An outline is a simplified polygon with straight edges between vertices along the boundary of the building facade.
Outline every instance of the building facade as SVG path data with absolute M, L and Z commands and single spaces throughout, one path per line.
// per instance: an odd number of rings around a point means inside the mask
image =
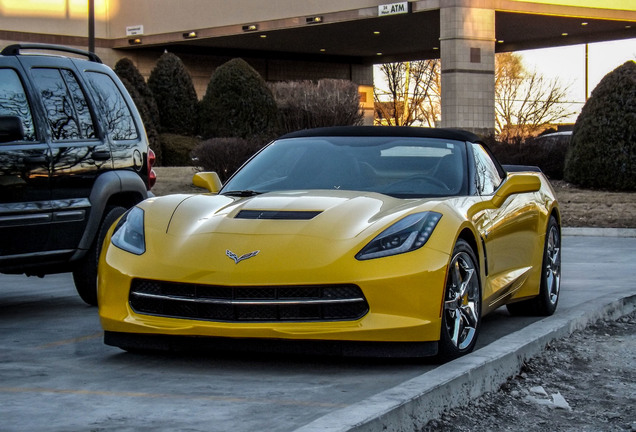
M 99 0 L 0 0 L 0 42 L 3 46 L 20 42 L 55 43 L 85 48 L 94 43 L 96 53 L 111 67 L 122 57 L 131 58 L 143 75 L 148 76 L 159 56 L 167 49 L 181 57 L 191 74 L 198 94 L 202 96 L 214 69 L 231 58 L 240 57 L 246 60 L 268 81 L 332 78 L 352 80 L 359 85 L 362 105 L 370 124 L 373 114 L 373 65 L 384 62 L 442 58 L 442 126 L 463 128 L 484 133 L 494 130 L 494 57 L 496 52 L 636 37 L 636 3 L 632 0 L 416 0 L 397 2 L 376 0 Z M 94 39 L 89 37 L 89 22 L 94 22 Z

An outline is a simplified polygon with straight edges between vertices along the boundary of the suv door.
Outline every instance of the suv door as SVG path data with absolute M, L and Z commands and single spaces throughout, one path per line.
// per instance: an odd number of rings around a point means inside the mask
M 35 253 L 43 250 L 48 240 L 50 223 L 53 218 L 52 208 L 50 200 L 50 186 L 49 181 L 51 153 L 49 146 L 43 136 L 42 130 L 37 127 L 34 119 L 38 118 L 29 87 L 21 77 L 23 71 L 14 57 L 0 57 L 0 116 L 15 116 L 21 119 L 25 137 L 16 141 L 0 142 L 0 267 L 9 271 L 12 263 L 22 260 L 36 261 Z
M 89 198 L 95 180 L 100 174 L 113 168 L 110 147 L 103 133 L 99 128 L 99 123 L 91 113 L 96 111 L 73 61 L 68 58 L 23 55 L 18 58 L 30 75 L 38 93 L 46 119 L 49 142 L 51 150 L 51 204 L 55 210 L 48 250 L 73 250 L 77 248 L 85 229 L 91 209 Z

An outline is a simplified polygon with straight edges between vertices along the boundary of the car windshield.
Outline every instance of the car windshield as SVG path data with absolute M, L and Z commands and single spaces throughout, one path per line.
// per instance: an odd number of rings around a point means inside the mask
M 252 159 L 228 181 L 221 191 L 222 194 L 245 196 L 275 191 L 327 189 L 376 192 L 400 198 L 413 198 L 463 195 L 466 189 L 466 146 L 464 142 L 433 138 L 348 136 L 344 137 L 309 137 L 281 139 L 269 145 Z

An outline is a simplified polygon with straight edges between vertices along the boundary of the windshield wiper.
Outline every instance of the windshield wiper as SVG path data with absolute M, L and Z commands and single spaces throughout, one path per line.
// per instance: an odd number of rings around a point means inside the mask
M 242 197 L 249 197 L 261 194 L 263 192 L 259 192 L 251 190 L 235 190 L 237 191 L 231 191 L 225 192 L 221 195 L 231 196 Z

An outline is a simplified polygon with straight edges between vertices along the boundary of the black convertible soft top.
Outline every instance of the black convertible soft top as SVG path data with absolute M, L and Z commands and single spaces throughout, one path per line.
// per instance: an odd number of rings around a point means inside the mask
M 381 126 L 336 126 L 301 130 L 284 135 L 279 139 L 306 137 L 335 136 L 355 136 L 410 137 L 437 138 L 461 141 L 480 142 L 480 138 L 476 135 L 470 132 L 459 129 L 441 128 L 407 127 Z

